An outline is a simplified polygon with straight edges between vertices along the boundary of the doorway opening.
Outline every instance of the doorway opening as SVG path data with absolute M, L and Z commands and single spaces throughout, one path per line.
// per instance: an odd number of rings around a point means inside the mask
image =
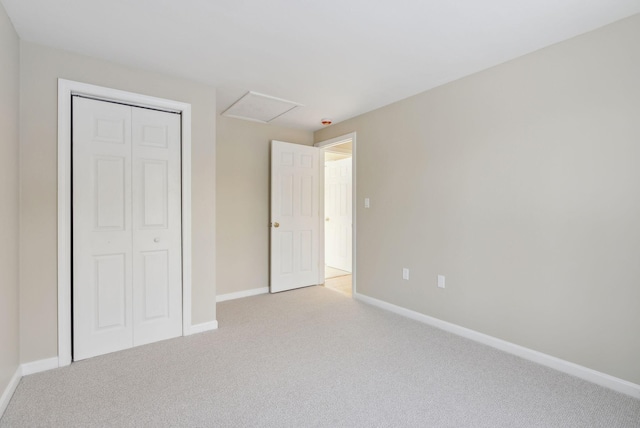
M 354 204 L 355 196 L 354 185 L 355 179 L 354 162 L 355 134 L 350 134 L 342 137 L 315 144 L 323 150 L 324 169 L 323 192 L 324 211 L 323 222 L 324 252 L 324 286 L 349 297 L 353 296 L 355 290 L 354 281 L 354 252 L 355 234 L 354 223 L 355 215 Z

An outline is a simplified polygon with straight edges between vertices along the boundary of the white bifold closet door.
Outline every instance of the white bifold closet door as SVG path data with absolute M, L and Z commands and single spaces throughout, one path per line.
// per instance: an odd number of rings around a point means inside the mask
M 74 361 L 182 335 L 181 206 L 181 179 L 180 162 L 181 142 L 180 115 L 172 113 L 77 97 L 73 97 L 73 147 L 72 151 L 73 173 L 73 333 Z

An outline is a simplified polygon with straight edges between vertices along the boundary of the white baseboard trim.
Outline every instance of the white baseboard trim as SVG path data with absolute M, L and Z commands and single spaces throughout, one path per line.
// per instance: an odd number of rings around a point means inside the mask
M 57 356 L 50 358 L 22 364 L 19 366 L 2 394 L 0 398 L 0 419 L 9 403 L 22 377 L 33 374 L 49 370 L 54 369 L 59 367 L 59 360 Z
M 217 320 L 216 320 L 208 322 L 194 325 L 190 327 L 188 336 L 189 335 L 196 334 L 204 332 L 218 329 L 218 324 Z
M 21 367 L 21 372 L 22 376 L 25 376 L 49 370 L 54 369 L 59 367 L 59 361 L 58 357 L 54 357 L 50 358 L 22 364 Z
M 19 365 L 14 374 L 0 397 L 0 418 L 3 416 L 6 409 L 19 383 L 22 376 L 21 369 Z
M 237 299 L 247 297 L 263 294 L 267 294 L 269 291 L 269 287 L 261 287 L 263 288 L 258 288 L 220 295 L 216 296 L 216 302 L 220 302 Z
M 555 357 L 500 339 L 448 322 L 361 294 L 355 293 L 354 298 L 363 302 L 429 325 L 463 337 L 489 346 L 551 368 L 616 391 L 640 399 L 640 385 Z

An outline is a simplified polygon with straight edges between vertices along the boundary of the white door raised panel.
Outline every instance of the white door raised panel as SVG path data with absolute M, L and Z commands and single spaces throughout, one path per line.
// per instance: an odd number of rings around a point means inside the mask
M 140 108 L 132 108 L 133 232 L 133 344 L 136 346 L 178 336 L 182 333 L 181 234 L 180 128 L 180 116 L 172 113 Z
M 325 168 L 325 264 L 332 267 L 349 272 L 352 272 L 352 159 L 348 158 L 335 161 L 327 162 Z
M 180 119 L 178 115 L 101 101 L 73 97 L 73 291 L 74 361 L 180 335 L 182 326 L 181 311 L 182 286 L 181 279 L 180 164 Z
M 76 360 L 132 347 L 132 281 L 131 214 L 131 107 L 74 97 L 73 108 L 73 308 L 74 356 Z
M 318 200 L 320 188 L 319 180 L 320 152 L 318 148 L 276 141 L 271 141 L 271 244 L 270 289 L 271 293 L 312 285 L 319 284 L 319 221 L 320 217 Z

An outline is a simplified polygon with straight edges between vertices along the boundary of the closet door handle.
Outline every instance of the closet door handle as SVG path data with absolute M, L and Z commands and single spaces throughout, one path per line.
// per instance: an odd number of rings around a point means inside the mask
M 156 243 L 158 243 L 160 240 L 161 239 L 157 237 L 152 240 Z

